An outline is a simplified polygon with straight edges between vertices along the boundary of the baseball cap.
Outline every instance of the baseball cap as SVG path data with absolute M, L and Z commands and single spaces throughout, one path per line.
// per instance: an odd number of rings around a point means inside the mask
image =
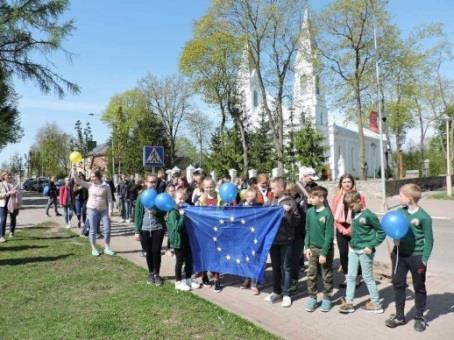
M 316 173 L 316 172 L 313 168 L 309 167 L 305 167 L 300 169 L 300 178 L 308 176 L 312 178 L 312 180 L 318 180 L 319 178 Z

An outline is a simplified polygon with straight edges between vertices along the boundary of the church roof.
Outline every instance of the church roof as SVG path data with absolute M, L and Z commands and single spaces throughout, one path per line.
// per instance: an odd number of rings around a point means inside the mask
M 332 124 L 335 129 L 343 131 L 344 133 L 348 133 L 357 135 L 358 133 L 358 125 L 350 121 L 345 121 L 341 123 L 343 125 L 339 125 L 334 122 Z M 365 127 L 363 129 L 364 136 L 368 138 L 380 140 L 380 135 L 377 133 Z M 384 134 L 383 136 L 383 140 L 386 140 L 386 136 Z

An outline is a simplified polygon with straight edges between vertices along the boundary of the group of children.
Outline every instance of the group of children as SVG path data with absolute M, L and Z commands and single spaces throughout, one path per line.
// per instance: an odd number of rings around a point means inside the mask
M 304 245 L 304 254 L 308 260 L 307 279 L 307 290 L 309 296 L 305 308 L 309 313 L 317 309 L 326 313 L 332 309 L 333 281 L 334 237 L 335 223 L 332 211 L 327 202 L 328 191 L 320 186 L 311 187 L 309 191 L 303 189 L 301 201 L 296 201 L 288 189 L 290 187 L 283 178 L 275 178 L 271 180 L 269 191 L 258 183 L 245 190 L 243 197 L 234 203 L 245 206 L 270 205 L 282 205 L 284 212 L 284 216 L 270 252 L 273 275 L 273 291 L 264 299 L 272 303 L 282 300 L 282 307 L 290 307 L 292 303 L 290 293 L 293 277 L 292 258 L 300 258 L 301 254 L 294 245 L 297 232 L 303 235 L 301 249 Z M 407 184 L 400 188 L 401 211 L 412 224 L 408 233 L 393 250 L 393 283 L 397 311 L 386 322 L 386 326 L 392 328 L 405 324 L 404 312 L 406 279 L 409 270 L 412 274 L 416 305 L 415 330 L 423 331 L 427 325 L 423 315 L 426 303 L 425 273 L 427 264 L 433 245 L 431 218 L 418 204 L 422 190 L 415 184 Z M 168 213 L 165 222 L 162 215 L 157 219 L 158 211 L 143 211 L 139 217 L 136 209 L 136 238 L 141 241 L 146 253 L 150 271 L 150 282 L 161 284 L 157 254 L 161 247 L 144 244 L 143 224 L 148 223 L 156 229 L 146 231 L 150 236 L 150 244 L 154 230 L 162 230 L 157 237 L 162 244 L 163 230 L 167 228 L 168 237 L 176 259 L 175 266 L 175 289 L 186 291 L 204 286 L 211 286 L 207 272 L 193 274 L 191 252 L 185 226 L 183 205 L 189 201 L 200 206 L 218 206 L 224 205 L 216 190 L 216 182 L 208 177 L 199 181 L 196 192 L 190 197 L 188 190 L 178 189 L 173 193 L 177 207 Z M 338 311 L 347 314 L 355 311 L 354 299 L 359 267 L 370 296 L 370 301 L 361 308 L 365 311 L 375 313 L 384 313 L 380 297 L 373 275 L 374 256 L 376 249 L 385 239 L 385 234 L 376 215 L 365 207 L 364 198 L 355 190 L 344 193 L 342 200 L 343 205 L 351 215 L 351 228 L 349 232 L 348 267 L 345 298 Z M 260 291 L 254 279 L 246 278 L 240 288 L 250 288 L 257 296 Z M 211 272 L 215 292 L 221 292 L 220 273 Z M 323 295 L 320 305 L 317 299 L 317 282 L 320 276 L 323 282 Z M 156 176 L 148 176 L 149 188 L 156 180 Z M 183 263 L 185 267 L 185 281 L 182 275 Z M 138 218 L 143 222 L 139 229 L 137 222 Z M 299 209 L 303 204 L 307 209 L 303 212 Z

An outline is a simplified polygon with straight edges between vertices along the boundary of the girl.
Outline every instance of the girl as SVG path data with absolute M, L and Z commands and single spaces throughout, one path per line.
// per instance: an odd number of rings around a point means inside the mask
M 67 230 L 71 228 L 71 221 L 75 205 L 75 200 L 73 188 L 73 184 L 70 177 L 65 179 L 65 184 L 60 188 L 59 193 L 59 204 L 63 207 L 64 211 L 64 217 Z
M 78 218 L 78 228 L 81 228 L 81 224 L 85 225 L 87 216 L 86 211 L 86 206 L 88 198 L 88 190 L 85 188 L 79 185 L 77 185 L 76 189 L 74 192 L 75 209 L 77 220 Z M 81 174 L 80 176 L 79 176 L 81 180 L 85 180 L 85 176 Z

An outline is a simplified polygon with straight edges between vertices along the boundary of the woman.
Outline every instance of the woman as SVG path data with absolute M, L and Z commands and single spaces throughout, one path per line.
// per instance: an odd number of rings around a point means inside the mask
M 351 237 L 352 212 L 348 207 L 344 206 L 344 197 L 347 192 L 357 191 L 354 178 L 351 174 L 345 174 L 340 177 L 337 191 L 334 197 L 332 198 L 330 206 L 334 217 L 334 222 L 336 229 L 336 236 L 342 270 L 345 276 L 348 274 L 348 260 L 349 244 Z M 361 202 L 365 208 L 366 205 L 365 197 L 361 195 Z M 339 285 L 341 287 L 346 287 L 345 281 Z
M 81 228 L 81 224 L 85 225 L 87 216 L 86 206 L 88 198 L 88 190 L 85 188 L 77 184 L 77 188 L 74 192 L 75 204 L 75 208 L 76 216 L 78 220 L 78 228 Z M 85 181 L 85 176 L 81 174 L 80 179 Z
M 107 183 L 103 183 L 101 171 L 97 170 L 92 173 L 90 178 L 91 182 L 86 182 L 80 179 L 76 173 L 76 169 L 73 169 L 73 176 L 75 183 L 87 189 L 89 194 L 87 203 L 88 219 L 90 225 L 89 238 L 93 256 L 99 256 L 100 253 L 96 247 L 96 228 L 99 222 L 102 221 L 104 228 L 104 239 L 105 245 L 104 254 L 112 256 L 116 253 L 110 248 L 111 221 L 111 216 L 112 196 L 110 187 Z
M 12 181 L 12 174 L 9 172 L 3 172 L 0 177 L 1 181 L 0 186 L 0 244 L 6 241 L 5 237 L 6 229 L 7 216 L 10 215 L 10 238 L 14 237 L 15 230 L 16 226 L 16 218 L 19 210 L 20 199 L 19 192 L 15 186 Z
M 65 179 L 65 183 L 59 190 L 59 204 L 63 207 L 64 211 L 65 224 L 67 229 L 71 229 L 71 221 L 73 214 L 75 206 L 75 200 L 73 187 L 73 183 L 70 177 Z

